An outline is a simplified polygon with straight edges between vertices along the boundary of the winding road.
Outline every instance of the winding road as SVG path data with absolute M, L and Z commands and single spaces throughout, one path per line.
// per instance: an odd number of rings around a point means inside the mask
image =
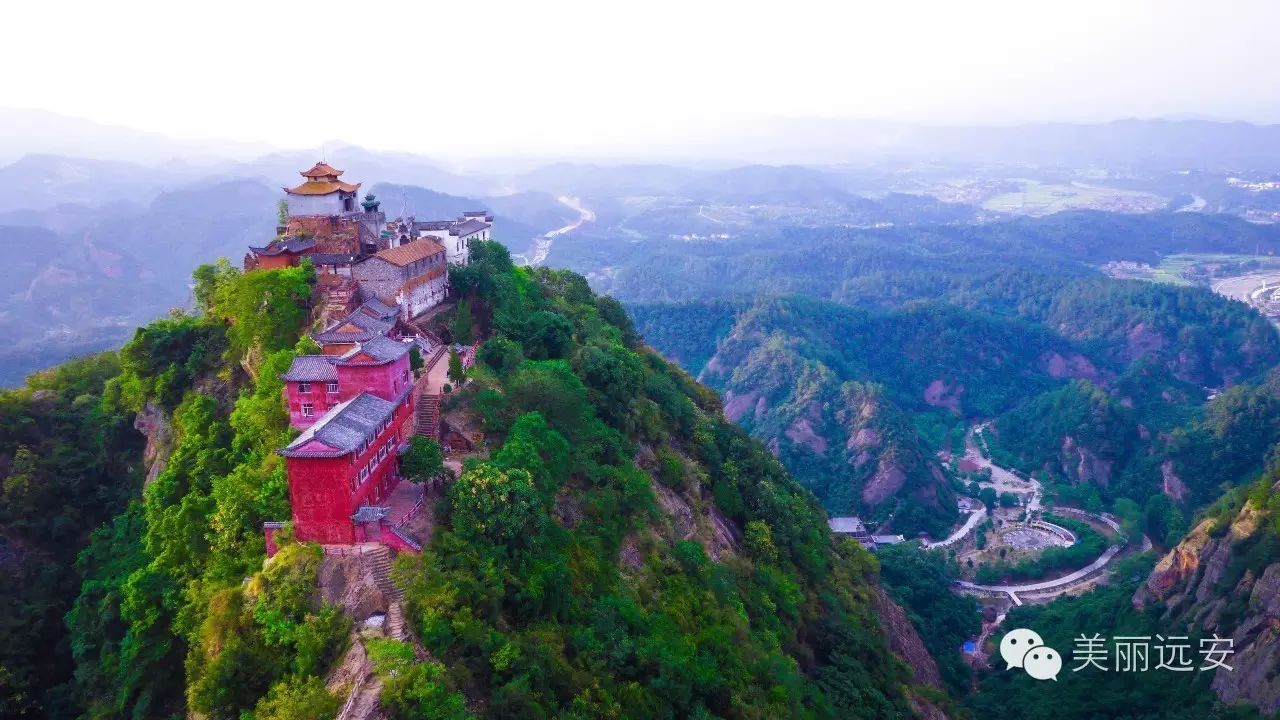
M 1022 478 L 1009 470 L 994 464 L 984 452 L 985 441 L 980 435 L 988 426 L 984 423 L 971 430 L 966 437 L 965 459 L 991 472 L 991 485 L 999 492 L 1031 493 L 1026 517 L 1030 518 L 1041 508 L 1042 485 L 1033 478 Z M 962 580 L 955 580 L 956 587 L 972 592 L 1007 595 L 1015 605 L 1023 604 L 1019 594 L 1068 589 L 1090 578 L 1105 567 L 1122 550 L 1124 546 L 1111 546 L 1089 565 L 1059 578 L 1017 585 L 984 585 Z M 985 507 L 979 506 L 959 529 L 942 541 L 922 544 L 927 549 L 946 547 L 966 537 L 987 515 Z M 1105 513 L 1093 513 L 1075 508 L 1060 507 L 1057 511 L 1101 522 L 1119 534 L 1121 528 L 1117 519 Z M 1151 548 L 1150 540 L 1144 534 L 1142 546 L 1143 550 Z
M 923 547 L 927 549 L 932 549 L 946 547 L 962 539 L 970 532 L 988 515 L 985 506 L 979 505 L 978 509 L 971 513 L 965 523 L 958 529 L 945 539 L 937 542 L 924 542 Z
M 1118 546 L 1111 546 L 1105 552 L 1089 565 L 1057 579 L 1019 585 L 981 585 L 967 581 L 959 580 L 955 581 L 956 585 L 968 590 L 982 592 L 1007 594 L 1016 606 L 1023 603 L 1017 593 L 1033 593 L 1048 590 L 1062 589 L 1088 577 L 1108 564 L 1122 548 Z

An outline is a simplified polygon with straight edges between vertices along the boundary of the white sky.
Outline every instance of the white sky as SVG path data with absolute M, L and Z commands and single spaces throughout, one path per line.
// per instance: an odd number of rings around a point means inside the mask
M 936 123 L 1007 123 L 1050 120 L 1090 121 L 1187 113 L 1268 122 L 1280 121 L 1280 1 L 1088 0 L 945 0 L 720 2 L 700 1 L 592 2 L 439 0 L 399 3 L 368 1 L 63 2 L 5 3 L 0 106 L 37 108 L 184 137 L 264 141 L 284 147 L 311 147 L 336 138 L 375 148 L 458 154 L 532 154 L 659 147 L 770 116 L 871 118 Z

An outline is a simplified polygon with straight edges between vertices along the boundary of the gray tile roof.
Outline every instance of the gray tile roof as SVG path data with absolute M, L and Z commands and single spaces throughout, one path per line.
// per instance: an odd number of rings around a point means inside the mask
M 465 236 L 479 231 L 488 228 L 489 224 L 481 220 L 473 219 L 467 219 L 466 221 L 456 224 L 450 231 L 450 235 L 457 236 Z
M 334 407 L 279 453 L 287 457 L 340 457 L 356 451 L 366 442 L 372 443 L 376 439 L 380 425 L 390 420 L 404 393 L 394 402 L 386 401 L 366 391 L 357 396 Z M 324 444 L 334 450 L 306 450 L 301 448 L 314 440 Z
M 324 382 L 337 381 L 338 377 L 333 358 L 322 355 L 304 355 L 295 357 L 288 371 L 279 377 L 285 381 L 303 381 Z
M 366 330 L 359 332 L 342 332 L 336 331 L 336 325 L 329 329 L 321 332 L 312 334 L 312 338 L 320 344 L 333 343 L 364 342 L 380 334 L 374 331 Z
M 420 221 L 412 223 L 415 231 L 439 231 L 450 230 L 456 222 L 452 220 L 443 220 L 439 221 Z
M 365 311 L 369 314 L 384 320 L 393 320 L 399 313 L 399 309 L 394 306 L 386 304 L 375 298 L 365 301 L 357 310 L 357 312 Z
M 264 247 L 250 247 L 250 250 L 260 255 L 275 256 L 285 252 L 298 253 L 303 252 L 314 247 L 316 244 L 315 238 L 307 238 L 296 237 L 283 240 L 274 240 Z
M 395 319 L 387 320 L 372 316 L 358 309 L 345 318 L 331 325 L 323 331 L 312 335 L 313 339 L 320 343 L 333 342 L 363 342 L 384 335 L 395 326 Z M 349 322 L 360 328 L 362 332 L 345 332 L 337 329 Z
M 343 364 L 366 364 L 350 362 L 348 358 L 361 353 L 366 354 L 376 359 L 378 364 L 384 364 L 398 359 L 410 352 L 407 344 L 390 339 L 382 335 L 378 335 L 365 342 L 360 343 L 358 347 L 350 351 L 342 357 Z

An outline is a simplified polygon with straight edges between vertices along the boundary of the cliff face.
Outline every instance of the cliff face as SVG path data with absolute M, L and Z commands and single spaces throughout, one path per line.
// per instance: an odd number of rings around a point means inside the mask
M 1189 628 L 1233 639 L 1234 656 L 1228 661 L 1234 670 L 1219 669 L 1211 685 L 1221 700 L 1230 703 L 1251 702 L 1266 714 L 1280 709 L 1280 576 L 1280 555 L 1276 555 L 1276 530 L 1272 516 L 1253 498 L 1229 519 L 1203 521 L 1157 563 L 1146 583 L 1133 595 L 1134 606 L 1162 611 L 1161 620 L 1172 627 Z M 1280 482 L 1271 488 L 1272 498 L 1280 489 Z
M 873 384 L 842 380 L 824 362 L 810 358 L 783 336 L 767 336 L 741 327 L 727 338 L 702 373 L 702 380 L 724 393 L 724 413 L 761 441 L 822 500 L 832 515 L 861 515 L 872 519 L 895 518 L 881 530 L 911 534 L 921 530 L 937 531 L 949 524 L 954 515 L 955 499 L 940 464 L 916 432 L 908 416 L 889 399 L 884 388 Z

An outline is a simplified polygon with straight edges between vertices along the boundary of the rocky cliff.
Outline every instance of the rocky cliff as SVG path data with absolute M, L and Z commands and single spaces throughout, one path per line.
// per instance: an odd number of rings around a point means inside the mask
M 1211 685 L 1221 700 L 1230 703 L 1248 702 L 1266 713 L 1280 711 L 1280 531 L 1275 514 L 1280 505 L 1280 483 L 1273 483 L 1268 489 L 1259 485 L 1237 511 L 1220 513 L 1201 522 L 1183 540 L 1160 560 L 1143 586 L 1133 595 L 1134 606 L 1161 612 L 1161 619 L 1172 626 L 1233 638 L 1232 671 L 1219 669 Z
M 853 381 L 843 382 L 824 362 L 806 357 L 784 338 L 745 334 L 731 336 L 701 375 L 703 380 L 724 392 L 724 413 L 759 439 L 823 501 L 831 515 L 859 515 L 884 522 L 880 530 L 910 534 L 922 530 L 937 531 L 949 524 L 954 515 L 955 500 L 940 463 L 916 432 L 908 416 L 892 402 L 883 386 Z

